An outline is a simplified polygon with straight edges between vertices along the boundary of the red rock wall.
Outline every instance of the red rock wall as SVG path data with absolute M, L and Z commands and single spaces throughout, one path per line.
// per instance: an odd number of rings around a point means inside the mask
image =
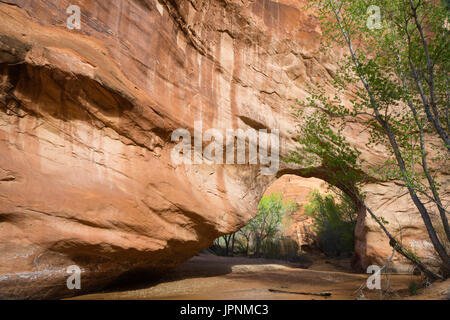
M 94 290 L 129 271 L 143 271 L 157 274 L 184 261 L 212 243 L 217 236 L 234 231 L 254 216 L 257 202 L 275 176 L 261 176 L 258 166 L 228 165 L 174 165 L 169 158 L 172 149 L 171 134 L 177 128 L 193 129 L 194 121 L 201 120 L 205 129 L 267 128 L 280 130 L 282 155 L 294 145 L 289 132 L 295 127 L 289 116 L 289 106 L 298 98 L 305 98 L 306 83 L 327 82 L 335 69 L 334 61 L 343 51 L 335 50 L 333 58 L 317 54 L 320 31 L 313 13 L 305 9 L 302 2 L 291 0 L 268 1 L 230 0 L 132 0 L 90 1 L 0 0 L 0 186 L 0 298 L 49 298 L 77 294 L 66 288 L 67 266 L 75 264 L 82 268 L 82 290 Z M 376 162 L 382 158 L 383 150 L 368 150 L 358 123 L 349 128 L 348 136 Z M 66 26 L 67 6 L 77 4 L 82 11 L 81 30 L 69 30 Z M 365 250 L 364 221 L 362 217 L 358 261 L 371 262 Z M 282 166 L 277 175 L 293 171 Z M 319 171 L 313 174 L 322 179 L 327 174 Z M 294 173 L 303 174 L 302 168 L 294 168 Z

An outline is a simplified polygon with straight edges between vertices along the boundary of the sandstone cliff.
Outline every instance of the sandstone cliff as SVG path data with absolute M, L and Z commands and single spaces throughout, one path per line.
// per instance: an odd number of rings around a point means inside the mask
M 271 182 L 285 173 L 305 175 L 302 169 L 281 166 L 277 175 L 263 177 L 257 165 L 174 165 L 169 157 L 174 145 L 170 136 L 177 127 L 193 131 L 194 121 L 202 120 L 204 128 L 228 129 L 247 128 L 280 130 L 282 156 L 294 145 L 291 131 L 295 128 L 288 110 L 296 99 L 304 98 L 307 83 L 326 83 L 331 79 L 340 50 L 331 57 L 318 54 L 320 30 L 313 13 L 305 9 L 302 1 L 290 0 L 136 0 L 86 1 L 7 0 L 0 3 L 0 298 L 51 298 L 76 294 L 66 288 L 67 266 L 76 264 L 82 268 L 82 290 L 94 290 L 126 273 L 144 271 L 151 274 L 157 274 L 179 264 L 209 245 L 219 235 L 235 231 L 255 215 L 257 202 Z M 391 215 L 414 228 L 421 230 L 419 217 L 410 204 L 408 197 L 392 182 L 367 186 L 375 195 L 368 197 L 379 215 Z M 377 228 L 360 211 L 355 265 L 363 267 L 386 258 L 390 252 L 389 246 Z M 369 163 L 383 162 L 384 150 L 371 150 L 366 147 L 367 136 L 356 122 L 348 127 L 348 138 L 364 151 Z M 68 30 L 66 9 L 73 4 L 79 5 L 82 13 L 81 30 Z M 421 231 L 411 233 L 410 238 L 420 242 L 427 239 Z M 326 173 L 319 169 L 307 174 L 326 180 Z

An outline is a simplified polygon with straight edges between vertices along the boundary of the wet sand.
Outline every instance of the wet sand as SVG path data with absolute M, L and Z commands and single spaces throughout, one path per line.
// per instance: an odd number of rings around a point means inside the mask
M 257 259 L 242 257 L 220 257 L 208 254 L 201 254 L 174 269 L 156 283 L 141 283 L 138 288 L 115 289 L 111 291 L 80 296 L 73 299 L 107 299 L 117 300 L 140 299 L 150 299 L 155 300 L 162 299 L 181 300 L 186 299 L 199 300 L 210 299 L 219 300 L 223 299 L 236 300 L 274 300 L 278 299 L 289 300 L 351 300 L 362 298 L 358 291 L 359 287 L 366 282 L 368 275 L 351 272 L 349 260 L 331 260 L 321 256 L 314 257 L 312 265 L 306 269 L 300 264 L 287 263 L 277 260 Z M 393 294 L 383 297 L 383 299 L 401 299 L 410 298 L 408 286 L 412 280 L 419 281 L 418 276 L 408 275 L 390 275 L 390 287 Z M 271 292 L 269 289 L 288 291 L 313 293 L 330 292 L 332 296 L 326 297 L 311 295 L 303 295 L 288 293 Z M 379 290 L 366 290 L 364 292 L 364 298 L 375 299 L 380 299 Z M 385 288 L 386 280 L 384 275 L 381 286 Z

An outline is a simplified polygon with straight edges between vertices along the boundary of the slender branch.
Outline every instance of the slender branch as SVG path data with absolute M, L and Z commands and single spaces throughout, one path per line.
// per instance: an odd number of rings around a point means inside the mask
M 423 29 L 421 24 L 418 19 L 417 10 L 421 3 L 415 6 L 412 0 L 410 0 L 410 3 L 412 11 L 412 16 L 414 19 L 415 25 L 419 33 L 421 41 L 424 51 L 426 59 L 428 74 L 428 78 L 427 82 L 429 87 L 430 98 L 428 104 L 428 99 L 424 99 L 425 96 L 421 87 L 420 80 L 417 73 L 411 58 L 411 52 L 409 52 L 409 59 L 413 70 L 414 76 L 424 103 L 425 108 L 428 117 L 431 121 L 439 135 L 444 142 L 446 146 L 448 151 L 450 152 L 450 142 L 449 138 L 447 134 L 443 129 L 439 117 L 439 113 L 436 106 L 436 101 L 434 89 L 434 64 L 430 57 L 428 44 L 424 35 Z M 409 33 L 406 27 L 408 38 L 409 49 L 410 47 L 411 41 Z M 430 114 L 430 105 L 433 112 L 434 116 Z
M 381 118 L 375 97 L 369 84 L 363 75 L 358 72 L 358 75 L 366 90 L 369 96 L 371 105 L 374 110 L 377 120 L 384 129 L 387 135 L 399 167 L 411 198 L 419 211 L 421 215 L 431 241 L 443 262 L 445 268 L 450 270 L 450 258 L 442 244 L 437 236 L 428 212 L 424 205 L 410 185 L 410 178 L 407 171 L 405 162 L 400 152 L 399 146 L 390 126 L 388 122 Z M 333 0 L 329 0 L 340 29 L 347 43 L 353 61 L 357 70 L 359 69 L 359 63 L 354 50 L 350 39 L 342 24 L 341 19 L 335 8 Z M 450 148 L 449 143 L 446 147 Z
M 423 126 L 419 119 L 417 111 L 413 102 L 410 98 L 408 93 L 408 89 L 406 81 L 404 74 L 400 70 L 400 77 L 404 91 L 407 96 L 407 103 L 413 115 L 416 124 L 419 130 L 420 145 L 421 159 L 422 163 L 422 167 L 433 195 L 433 199 L 436 204 L 437 205 L 447 238 L 450 242 L 450 229 L 448 220 L 446 215 L 446 211 L 443 207 L 439 194 L 436 188 L 436 183 L 429 171 L 427 157 L 427 153 L 425 147 L 424 133 Z M 399 67 L 401 64 L 401 58 L 398 54 L 398 61 Z

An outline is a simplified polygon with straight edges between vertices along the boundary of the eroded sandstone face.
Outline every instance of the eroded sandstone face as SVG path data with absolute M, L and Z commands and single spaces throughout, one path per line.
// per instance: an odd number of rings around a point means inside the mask
M 170 136 L 176 128 L 186 128 L 192 132 L 195 121 L 202 121 L 205 129 L 278 129 L 281 133 L 281 157 L 294 145 L 290 130 L 294 129 L 289 106 L 306 96 L 306 85 L 330 80 L 342 50 L 336 50 L 332 58 L 318 53 L 320 31 L 313 13 L 305 9 L 302 1 L 198 0 L 143 0 L 79 1 L 9 0 L 0 2 L 0 169 L 0 298 L 52 298 L 79 294 L 66 288 L 67 266 L 78 265 L 82 270 L 82 291 L 95 290 L 125 273 L 141 271 L 157 274 L 184 261 L 212 243 L 219 235 L 235 231 L 255 215 L 257 203 L 267 187 L 277 176 L 262 176 L 258 165 L 173 165 L 170 155 L 174 145 Z M 377 248 L 384 246 L 383 252 L 373 250 L 365 218 L 360 214 L 356 261 L 362 268 L 376 259 L 384 259 L 384 251 L 390 251 L 386 240 L 376 238 Z M 365 152 L 370 164 L 383 161 L 385 150 L 367 149 L 365 136 L 357 122 L 348 128 L 349 139 Z M 81 30 L 70 30 L 66 27 L 67 7 L 74 4 L 82 8 Z M 375 186 L 380 197 L 390 197 L 391 186 L 379 184 Z M 300 168 L 287 168 L 282 165 L 278 173 L 304 173 Z M 324 172 L 311 173 L 324 180 Z

